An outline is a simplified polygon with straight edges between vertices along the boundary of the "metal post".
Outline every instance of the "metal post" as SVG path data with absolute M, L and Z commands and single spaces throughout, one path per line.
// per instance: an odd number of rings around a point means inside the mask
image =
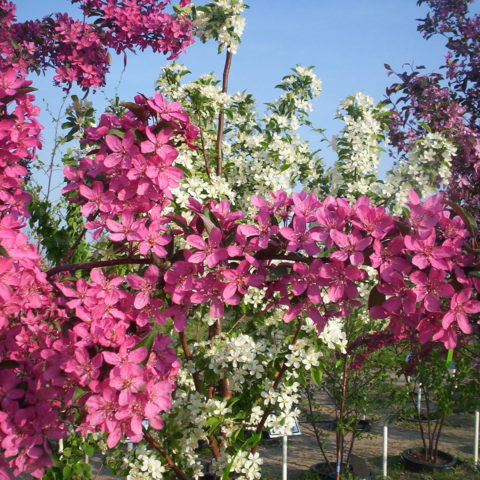
M 388 426 L 384 424 L 383 431 L 383 479 L 387 479 L 387 468 L 388 440 Z
M 422 397 L 421 388 L 421 383 L 419 383 L 417 389 L 417 409 L 419 416 L 421 412 L 421 401 Z
M 283 450 L 282 469 L 282 480 L 287 480 L 287 439 L 288 439 L 287 435 L 283 435 Z
M 478 466 L 479 446 L 479 441 L 480 419 L 480 411 L 477 410 L 475 413 L 475 428 L 474 449 L 474 466 L 477 470 Z
M 60 454 L 63 453 L 64 447 L 64 441 L 61 437 L 61 439 L 59 439 L 59 446 L 58 450 Z

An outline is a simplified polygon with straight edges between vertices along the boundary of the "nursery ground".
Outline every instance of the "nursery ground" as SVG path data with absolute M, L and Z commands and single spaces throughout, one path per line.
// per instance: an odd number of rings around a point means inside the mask
M 413 474 L 404 470 L 399 455 L 403 450 L 422 444 L 415 422 L 394 422 L 389 428 L 388 458 L 389 462 L 389 479 L 394 480 L 480 480 L 480 473 L 473 470 L 474 414 L 453 414 L 446 420 L 439 448 L 456 456 L 462 463 L 457 469 L 443 474 Z M 306 475 L 310 465 L 323 461 L 316 442 L 312 427 L 306 423 L 301 423 L 302 435 L 288 438 L 288 480 L 301 480 L 305 478 L 314 478 Z M 382 468 L 383 426 L 381 422 L 373 424 L 371 432 L 355 444 L 355 454 L 363 458 L 372 474 L 372 478 L 381 478 Z M 264 461 L 263 480 L 279 480 L 283 477 L 281 471 L 282 455 L 282 439 L 273 439 L 266 442 L 262 449 Z M 100 458 L 94 458 L 92 464 L 94 472 L 93 480 L 110 480 L 116 478 L 109 475 Z M 336 435 L 332 430 L 327 428 L 333 417 L 326 414 L 324 433 L 328 440 L 329 449 L 332 453 Z

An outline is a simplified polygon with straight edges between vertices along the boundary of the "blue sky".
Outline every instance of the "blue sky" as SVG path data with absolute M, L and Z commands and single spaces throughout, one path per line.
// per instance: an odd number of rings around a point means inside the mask
M 434 69 L 440 65 L 445 53 L 444 42 L 440 37 L 425 41 L 416 30 L 416 19 L 424 16 L 426 10 L 417 6 L 414 0 L 249 0 L 250 9 L 246 12 L 247 24 L 239 51 L 233 58 L 229 91 L 247 90 L 255 95 L 259 103 L 271 101 L 277 96 L 273 87 L 295 65 L 313 66 L 323 83 L 323 92 L 311 117 L 317 127 L 324 128 L 329 137 L 341 129 L 341 123 L 334 120 L 336 108 L 342 99 L 360 90 L 380 101 L 383 97 L 385 89 L 391 82 L 384 68 L 386 62 L 400 72 L 403 64 L 412 63 Z M 164 57 L 145 52 L 129 56 L 127 68 L 118 90 L 122 100 L 131 99 L 138 91 L 151 96 L 155 79 L 165 61 Z M 197 42 L 178 61 L 186 64 L 195 76 L 213 71 L 221 75 L 225 56 L 216 54 L 216 46 L 211 42 L 204 45 Z M 52 12 L 65 11 L 73 14 L 79 10 L 66 0 L 22 0 L 16 2 L 18 20 L 37 18 Z M 62 93 L 60 89 L 51 87 L 51 77 L 32 79 L 39 90 L 37 97 L 45 100 L 53 112 L 58 109 Z M 100 110 L 106 96 L 113 96 L 113 86 L 118 84 L 122 67 L 122 58 L 114 58 L 107 89 L 91 97 Z M 52 122 L 43 114 L 41 120 L 45 126 Z M 45 140 L 52 135 L 49 126 L 44 133 Z M 325 152 L 327 161 L 332 159 L 332 154 Z M 45 142 L 45 154 L 50 145 Z

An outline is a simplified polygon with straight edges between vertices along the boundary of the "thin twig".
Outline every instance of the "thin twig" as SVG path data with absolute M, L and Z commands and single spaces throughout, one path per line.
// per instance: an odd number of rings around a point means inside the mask
M 310 413 L 312 420 L 312 425 L 317 442 L 318 445 L 326 464 L 332 473 L 334 470 L 329 460 L 323 447 L 323 443 L 321 440 L 319 432 L 316 423 L 313 419 L 313 408 L 311 395 L 312 395 L 310 388 L 307 385 L 306 389 L 308 405 Z
M 445 418 L 445 415 L 443 415 L 440 419 L 440 421 L 438 427 L 437 436 L 435 440 L 434 451 L 435 452 L 434 461 L 436 462 L 437 459 L 438 447 L 439 440 Z
M 187 476 L 175 463 L 165 450 L 161 446 L 151 435 L 144 426 L 142 429 L 145 440 L 156 450 L 162 455 L 169 466 L 177 476 L 178 479 L 183 480 L 190 480 Z
M 338 417 L 339 421 L 341 425 L 339 429 L 337 424 L 336 438 L 337 442 L 337 461 L 336 480 L 341 480 L 341 470 L 343 458 L 342 458 L 344 450 L 344 444 L 343 425 L 342 425 L 344 418 L 345 403 L 347 388 L 347 375 L 348 371 L 347 364 L 347 359 L 345 355 L 344 362 L 343 370 L 342 389 L 342 394 L 340 404 L 340 409 Z
M 224 107 L 221 107 L 218 120 L 218 127 L 216 143 L 217 161 L 217 168 L 216 170 L 217 176 L 222 176 L 222 160 L 223 162 L 222 146 L 224 126 Z M 233 56 L 231 52 L 227 50 L 226 58 L 223 75 L 222 92 L 226 94 L 228 87 L 228 77 L 231 65 L 232 57 Z
M 412 402 L 414 406 L 419 426 L 420 431 L 425 454 L 426 454 L 427 450 L 427 445 L 425 437 L 425 433 L 422 422 L 420 413 L 417 407 L 416 399 L 412 390 L 411 386 L 411 382 L 408 381 L 407 376 L 406 378 L 406 382 L 408 386 L 409 395 Z
M 202 154 L 204 159 L 205 169 L 209 180 L 211 180 L 211 174 L 209 164 L 209 160 L 207 156 L 206 151 L 204 135 L 202 126 L 201 121 L 201 117 L 199 114 L 199 128 L 201 143 L 202 150 Z
M 59 147 L 62 143 L 58 137 L 58 129 L 63 109 L 67 99 L 67 95 L 65 95 L 60 106 L 58 113 L 58 118 L 54 118 L 52 113 L 52 118 L 55 122 L 55 126 L 54 135 L 55 141 L 54 146 L 51 153 L 50 162 L 48 169 L 48 176 L 47 191 L 45 196 L 45 200 L 48 201 L 51 190 L 51 182 L 52 180 L 54 163 L 56 154 Z
M 70 272 L 80 270 L 90 270 L 95 268 L 99 268 L 111 266 L 122 265 L 134 264 L 145 265 L 149 265 L 153 263 L 151 259 L 137 258 L 121 258 L 121 259 L 101 261 L 89 262 L 84 263 L 63 265 L 59 265 L 51 269 L 46 272 L 48 278 L 58 273 L 63 272 L 69 271 Z

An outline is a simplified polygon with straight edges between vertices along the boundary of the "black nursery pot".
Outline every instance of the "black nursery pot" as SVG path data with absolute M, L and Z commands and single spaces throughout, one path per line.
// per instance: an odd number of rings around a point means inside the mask
M 330 465 L 333 469 L 333 471 L 330 471 L 326 462 L 322 462 L 312 465 L 310 468 L 310 472 L 317 474 L 319 479 L 326 480 L 335 480 L 336 475 L 335 471 L 336 467 L 336 463 L 330 463 Z
M 409 471 L 416 472 L 423 472 L 446 471 L 450 470 L 457 462 L 456 458 L 452 455 L 442 451 L 438 451 L 437 456 L 437 463 L 431 463 L 427 462 L 421 458 L 425 449 L 421 448 L 412 448 L 403 451 L 401 456 L 405 466 Z
M 371 424 L 370 420 L 364 419 L 366 420 L 358 420 L 355 425 L 354 428 L 357 432 L 370 432 L 371 430 Z M 331 424 L 331 428 L 332 430 L 336 430 L 337 426 L 337 422 L 335 419 Z
M 351 455 L 350 462 L 349 474 L 355 478 L 360 480 L 364 480 L 372 478 L 371 472 L 368 470 L 366 462 L 361 458 L 355 455 Z M 311 472 L 317 474 L 319 479 L 326 480 L 335 480 L 336 476 L 335 469 L 336 471 L 336 463 L 330 463 L 330 465 L 333 469 L 333 473 L 329 468 L 326 462 L 322 462 L 311 466 L 310 469 Z M 342 470 L 346 471 L 346 466 L 344 463 Z

